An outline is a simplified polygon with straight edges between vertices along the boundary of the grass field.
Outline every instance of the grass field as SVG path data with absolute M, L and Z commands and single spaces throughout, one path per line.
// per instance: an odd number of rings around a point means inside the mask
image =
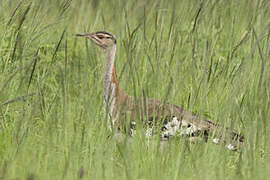
M 270 2 L 262 0 L 228 0 L 224 1 L 214 0 L 136 0 L 132 1 L 120 0 L 113 1 L 96 0 L 0 0 L 0 179 L 145 179 L 270 179 L 270 129 L 269 125 L 270 109 Z M 244 147 L 238 152 L 231 152 L 223 147 L 208 143 L 189 144 L 185 139 L 175 139 L 161 147 L 158 138 L 149 140 L 139 134 L 130 142 L 126 139 L 119 143 L 109 136 L 110 132 L 106 126 L 102 105 L 103 79 L 103 52 L 89 41 L 74 37 L 76 33 L 91 32 L 104 29 L 117 37 L 116 69 L 120 85 L 128 94 L 140 97 L 144 94 L 148 97 L 161 99 L 179 105 L 192 112 L 233 128 L 245 136 Z

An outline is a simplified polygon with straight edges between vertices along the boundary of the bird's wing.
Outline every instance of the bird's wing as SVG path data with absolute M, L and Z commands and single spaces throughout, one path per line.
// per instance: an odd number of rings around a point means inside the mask
M 135 103 L 134 101 L 125 105 L 124 110 L 122 115 L 125 119 L 129 119 L 129 123 L 131 128 L 131 132 L 133 133 L 136 126 L 137 126 L 138 120 L 142 120 L 143 124 L 146 128 L 146 135 L 150 136 L 155 133 L 160 133 L 160 137 L 165 140 L 171 137 L 179 137 L 183 136 L 193 140 L 198 137 L 207 142 L 210 138 L 213 143 L 218 144 L 224 144 L 227 148 L 231 150 L 235 150 L 242 144 L 243 140 L 243 136 L 226 127 L 222 125 L 217 124 L 210 120 L 203 118 L 197 116 L 189 112 L 184 110 L 180 107 L 172 104 L 164 103 L 159 100 L 152 99 L 148 99 L 147 101 L 142 100 Z M 123 117 L 121 121 L 123 122 Z
M 196 137 L 200 137 L 206 141 L 210 138 L 213 143 L 218 144 L 224 144 L 228 149 L 232 150 L 236 150 L 241 143 L 242 145 L 243 140 L 243 136 L 235 132 L 230 128 L 215 123 L 205 118 L 199 117 L 187 111 L 184 111 L 181 107 L 171 104 L 163 103 L 157 100 L 149 100 L 148 103 L 148 124 L 152 124 L 152 125 L 156 124 L 161 128 L 160 132 L 161 134 L 161 138 L 166 139 L 170 137 L 181 136 L 185 136 L 193 139 Z

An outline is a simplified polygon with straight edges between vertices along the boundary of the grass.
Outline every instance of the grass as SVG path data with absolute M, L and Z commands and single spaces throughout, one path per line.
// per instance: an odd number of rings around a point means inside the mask
M 270 86 L 269 62 L 270 46 L 270 2 L 257 0 L 223 1 L 206 0 L 202 1 L 193 0 L 171 1 L 155 0 L 145 1 L 141 0 L 133 1 L 61 0 L 57 1 L 29 0 L 1 0 L 0 5 L 0 120 L 1 124 L 0 137 L 0 179 L 268 179 L 270 164 L 269 148 Z M 109 137 L 110 133 L 107 129 L 102 108 L 103 64 L 102 51 L 88 41 L 74 37 L 76 33 L 97 31 L 104 30 L 115 34 L 118 41 L 116 63 L 116 67 L 121 87 L 131 95 L 159 98 L 178 105 L 201 116 L 208 117 L 214 121 L 232 127 L 245 135 L 245 143 L 241 152 L 231 152 L 222 147 L 207 143 L 189 144 L 184 139 L 172 140 L 165 146 L 160 147 L 158 139 L 149 141 L 139 134 L 130 143 L 127 139 L 120 143 Z

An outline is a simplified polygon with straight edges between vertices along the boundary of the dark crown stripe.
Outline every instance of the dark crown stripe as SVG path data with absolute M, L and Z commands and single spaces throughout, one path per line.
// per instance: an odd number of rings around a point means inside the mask
M 113 35 L 107 32 L 103 31 L 97 31 L 96 34 L 101 33 L 108 35 L 112 37 L 113 37 Z

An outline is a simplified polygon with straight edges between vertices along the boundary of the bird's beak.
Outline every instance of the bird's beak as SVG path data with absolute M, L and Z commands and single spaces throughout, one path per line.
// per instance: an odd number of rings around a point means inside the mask
M 78 37 L 80 37 L 91 38 L 92 36 L 92 34 L 91 33 L 87 34 L 82 34 L 80 33 L 75 35 Z

